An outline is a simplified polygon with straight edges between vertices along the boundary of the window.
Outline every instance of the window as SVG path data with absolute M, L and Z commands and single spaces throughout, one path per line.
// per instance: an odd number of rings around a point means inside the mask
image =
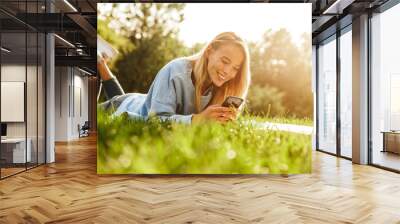
M 340 119 L 341 123 L 340 128 L 340 143 L 341 141 L 340 152 L 341 156 L 352 158 L 352 93 L 352 37 L 351 26 L 349 26 L 343 30 L 340 39 Z
M 1 122 L 7 124 L 7 130 L 6 139 L 3 139 L 0 145 L 0 179 L 36 166 L 45 163 L 45 73 L 44 67 L 46 55 L 45 50 L 45 34 L 25 24 L 11 15 L 18 12 L 20 17 L 27 13 L 41 13 L 44 9 L 40 6 L 44 5 L 44 1 L 38 1 L 30 2 L 22 1 L 18 2 L 10 1 L 4 2 L 0 0 L 0 7 L 14 13 L 8 14 L 1 12 L 0 17 L 10 22 L 4 23 L 0 23 L 0 43 L 1 47 L 0 68 L 0 79 L 2 88 L 1 92 L 3 95 L 0 99 L 2 102 L 0 108 L 1 114 L 18 115 L 19 118 L 13 121 L 1 117 Z M 18 113 L 6 106 L 4 98 L 7 94 L 16 96 L 15 104 L 22 100 L 22 103 L 16 108 L 21 108 Z
M 400 147 L 400 133 L 391 140 L 386 139 L 392 130 L 400 130 L 400 66 L 398 54 L 400 51 L 400 34 L 397 29 L 400 18 L 400 5 L 398 4 L 379 14 L 375 14 L 371 19 L 372 38 L 371 60 L 372 58 L 371 87 L 371 117 L 372 153 L 371 155 L 373 164 L 397 170 L 400 170 L 400 155 L 394 150 L 389 150 L 386 144 L 393 143 L 398 144 L 395 149 Z
M 318 52 L 318 113 L 318 149 L 324 151 L 332 153 L 336 153 L 336 39 L 335 41 L 336 36 L 334 35 L 325 42 L 319 45 Z

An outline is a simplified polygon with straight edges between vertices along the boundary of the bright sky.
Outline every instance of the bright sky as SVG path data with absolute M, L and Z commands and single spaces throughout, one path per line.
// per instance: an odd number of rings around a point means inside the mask
M 265 31 L 271 29 L 274 31 L 284 27 L 291 33 L 294 40 L 297 44 L 300 44 L 300 35 L 305 32 L 311 34 L 311 3 L 247 3 L 222 3 L 218 4 L 214 3 L 191 3 L 186 5 L 184 12 L 184 20 L 180 27 L 180 38 L 189 46 L 197 42 L 208 42 L 220 32 L 229 31 L 235 32 L 243 38 L 247 40 L 256 41 L 260 39 Z

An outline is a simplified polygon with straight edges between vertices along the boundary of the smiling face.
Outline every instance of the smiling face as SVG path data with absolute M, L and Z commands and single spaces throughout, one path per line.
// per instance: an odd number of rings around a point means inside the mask
M 244 60 L 244 54 L 242 50 L 239 46 L 232 44 L 227 44 L 220 46 L 216 49 L 211 47 L 207 50 L 208 58 L 207 70 L 210 78 L 213 84 L 218 87 L 222 86 L 226 82 L 234 78 L 240 72 L 241 66 Z

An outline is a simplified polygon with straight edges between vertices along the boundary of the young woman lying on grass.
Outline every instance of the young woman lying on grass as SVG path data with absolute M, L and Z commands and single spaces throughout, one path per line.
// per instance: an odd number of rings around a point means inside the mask
M 216 121 L 222 123 L 236 119 L 240 110 L 221 106 L 227 96 L 236 96 L 245 99 L 250 82 L 249 59 L 248 47 L 241 38 L 232 32 L 225 32 L 218 35 L 198 53 L 192 56 L 174 59 L 162 68 L 158 73 L 147 94 L 133 93 L 125 94 L 118 81 L 112 74 L 103 58 L 99 55 L 97 67 L 103 82 L 103 86 L 108 100 L 100 105 L 106 109 L 115 109 L 114 115 L 119 115 L 126 112 L 129 117 L 138 118 L 147 118 L 151 115 L 155 115 L 159 117 L 163 120 L 170 120 L 183 123 L 196 123 L 209 120 Z

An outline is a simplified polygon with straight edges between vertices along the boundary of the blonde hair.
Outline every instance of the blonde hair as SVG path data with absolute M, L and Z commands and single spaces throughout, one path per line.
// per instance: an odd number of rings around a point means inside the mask
M 249 54 L 248 48 L 244 41 L 238 36 L 233 32 L 223 32 L 218 35 L 210 42 L 198 53 L 188 57 L 189 60 L 194 64 L 193 69 L 195 81 L 195 107 L 198 113 L 201 111 L 201 92 L 205 84 L 209 78 L 207 67 L 208 63 L 208 59 L 206 52 L 208 48 L 218 49 L 221 45 L 231 44 L 238 46 L 242 49 L 244 55 L 244 59 L 242 63 L 241 67 L 238 72 L 234 78 L 226 82 L 220 87 L 214 86 L 211 100 L 209 104 L 222 104 L 227 96 L 236 96 L 245 99 L 247 94 L 248 88 L 250 83 Z

